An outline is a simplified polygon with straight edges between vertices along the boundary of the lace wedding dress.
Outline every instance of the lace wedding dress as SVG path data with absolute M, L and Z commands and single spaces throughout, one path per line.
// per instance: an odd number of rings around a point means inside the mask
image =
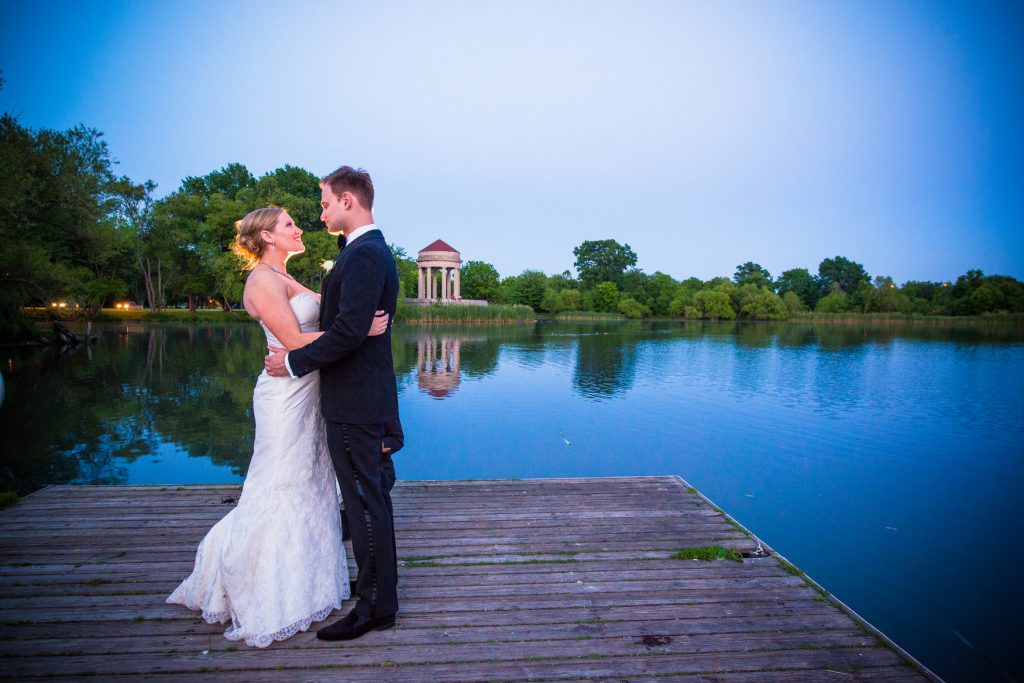
M 264 647 L 308 629 L 312 623 L 323 620 L 349 596 L 348 571 L 343 544 L 335 474 L 331 464 L 319 402 L 319 372 L 313 372 L 299 379 L 272 377 L 263 372 L 256 382 L 253 405 L 256 428 L 253 455 L 237 506 L 213 526 L 199 545 L 193 572 L 166 600 L 201 612 L 207 623 L 232 621 L 224 636 L 230 640 L 244 640 L 249 646 Z M 319 303 L 313 294 L 301 293 L 289 301 L 303 332 L 317 331 Z M 263 325 L 269 345 L 281 345 Z

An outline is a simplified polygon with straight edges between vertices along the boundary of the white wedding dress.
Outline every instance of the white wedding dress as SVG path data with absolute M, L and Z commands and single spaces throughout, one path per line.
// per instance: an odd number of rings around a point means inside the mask
M 201 612 L 207 623 L 232 621 L 224 637 L 244 641 L 250 646 L 263 647 L 308 629 L 313 622 L 322 621 L 349 596 L 349 577 L 342 535 L 336 479 L 327 447 L 319 395 L 319 371 L 297 379 L 272 377 L 263 372 L 257 381 L 252 402 L 256 428 L 253 454 L 237 506 L 211 528 L 198 547 L 193 572 L 166 600 Z M 319 301 L 311 293 L 300 293 L 289 301 L 303 332 L 318 330 Z M 282 346 L 264 325 L 269 345 Z

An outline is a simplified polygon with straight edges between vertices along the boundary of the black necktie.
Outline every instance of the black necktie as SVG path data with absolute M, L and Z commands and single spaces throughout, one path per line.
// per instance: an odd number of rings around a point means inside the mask
M 337 238 L 337 244 L 339 253 L 344 249 L 346 245 L 347 239 L 344 233 L 340 233 Z

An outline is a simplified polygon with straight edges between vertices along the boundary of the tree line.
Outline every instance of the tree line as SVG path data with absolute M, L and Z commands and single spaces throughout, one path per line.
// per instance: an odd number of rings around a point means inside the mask
M 722 276 L 704 280 L 692 277 L 679 281 L 660 271 L 649 275 L 636 267 L 637 256 L 630 246 L 611 240 L 585 241 L 574 249 L 576 277 L 568 271 L 552 276 L 533 269 L 502 279 L 490 263 L 470 260 L 462 269 L 462 293 L 469 298 L 485 298 L 493 302 L 525 304 L 539 311 L 555 314 L 570 311 L 614 312 L 629 318 L 664 317 L 713 320 L 783 320 L 801 313 L 909 313 L 927 315 L 972 315 L 1003 312 L 1024 314 L 1024 284 L 1009 276 L 986 276 L 979 270 L 970 270 L 953 282 L 910 281 L 898 286 L 890 276 L 870 276 L 863 265 L 842 256 L 823 259 L 814 275 L 806 268 L 793 268 L 773 277 L 769 271 L 753 261 L 738 265 L 731 278 Z
M 285 207 L 305 233 L 306 254 L 288 265 L 293 276 L 315 289 L 324 273 L 320 265 L 336 253 L 336 243 L 320 221 L 318 176 L 289 164 L 256 178 L 243 164 L 233 163 L 202 176 L 186 177 L 175 191 L 157 200 L 153 181 L 138 183 L 118 174 L 102 132 L 81 125 L 66 131 L 24 128 L 11 114 L 0 115 L 0 339 L 32 333 L 21 309 L 63 301 L 89 317 L 117 301 L 131 299 L 156 312 L 171 306 L 195 308 L 218 306 L 230 311 L 240 300 L 245 277 L 229 246 L 235 235 L 234 222 L 253 209 L 271 204 Z M 462 296 L 499 303 L 522 304 L 541 312 L 592 311 L 622 314 L 631 318 L 678 316 L 693 319 L 784 319 L 802 311 L 832 312 L 892 312 L 946 315 L 968 315 L 1002 311 L 1024 313 L 1024 285 L 1013 278 L 970 270 L 953 282 L 909 282 L 897 286 L 889 276 L 870 277 L 862 265 L 842 256 L 822 260 L 815 274 L 801 267 L 774 276 L 753 261 L 739 265 L 732 277 L 676 279 L 662 272 L 648 274 L 637 268 L 637 255 L 629 246 L 610 239 L 584 242 L 574 249 L 575 271 L 549 275 L 535 269 L 502 278 L 492 264 L 470 260 L 462 268 Z M 404 297 L 416 293 L 417 265 L 403 248 L 392 245 Z

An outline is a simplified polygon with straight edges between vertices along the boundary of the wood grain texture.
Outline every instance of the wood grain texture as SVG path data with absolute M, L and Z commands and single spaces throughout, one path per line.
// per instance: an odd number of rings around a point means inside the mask
M 596 479 L 401 482 L 394 491 L 401 610 L 396 628 L 343 644 L 319 642 L 311 630 L 261 651 L 223 638 L 223 625 L 209 624 L 182 607 L 164 604 L 165 597 L 191 570 L 198 541 L 237 502 L 238 486 L 50 487 L 0 513 L 0 678 L 102 679 L 119 675 L 141 680 L 294 681 L 495 681 L 572 679 L 726 681 L 936 680 L 892 649 L 772 556 L 754 556 L 761 544 L 676 477 L 623 477 Z M 671 559 L 676 549 L 720 545 L 742 552 L 745 560 L 708 562 Z M 348 605 L 317 627 L 335 621 Z

